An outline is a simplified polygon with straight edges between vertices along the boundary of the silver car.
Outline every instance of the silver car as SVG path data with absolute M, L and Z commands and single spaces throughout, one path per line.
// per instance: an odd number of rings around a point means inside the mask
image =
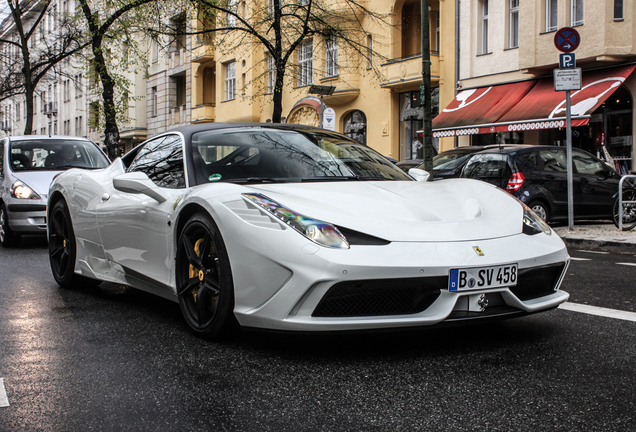
M 46 205 L 49 186 L 55 175 L 72 167 L 91 169 L 106 168 L 109 164 L 109 160 L 96 144 L 84 138 L 59 136 L 14 136 L 0 139 L 0 242 L 5 248 L 18 244 L 22 234 L 46 234 Z

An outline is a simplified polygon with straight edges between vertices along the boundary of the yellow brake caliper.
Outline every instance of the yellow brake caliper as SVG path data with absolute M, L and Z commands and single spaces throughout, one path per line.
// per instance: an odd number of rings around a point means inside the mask
M 197 278 L 202 282 L 205 276 L 202 270 L 196 268 L 190 264 L 189 267 L 189 279 Z M 200 238 L 202 239 L 197 240 L 194 246 L 194 252 L 198 257 L 202 257 L 201 246 L 203 242 L 204 238 Z M 200 288 L 193 288 L 191 291 L 196 304 L 197 299 L 197 295 Z M 212 244 L 210 250 L 211 253 L 214 252 Z

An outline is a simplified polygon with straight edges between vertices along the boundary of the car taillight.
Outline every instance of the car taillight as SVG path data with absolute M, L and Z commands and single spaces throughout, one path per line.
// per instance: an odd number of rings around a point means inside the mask
M 506 190 L 511 193 L 515 192 L 516 191 L 521 187 L 525 180 L 525 178 L 522 172 L 516 172 L 509 178 L 508 183 L 506 187 Z

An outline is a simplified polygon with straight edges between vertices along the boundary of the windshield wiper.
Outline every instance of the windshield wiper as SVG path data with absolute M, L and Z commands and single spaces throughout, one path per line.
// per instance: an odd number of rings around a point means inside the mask
M 244 184 L 253 183 L 285 183 L 289 181 L 281 179 L 262 177 L 249 177 L 247 178 L 226 179 L 225 182 L 236 183 L 246 183 Z
M 357 175 L 355 176 L 332 176 L 310 177 L 301 179 L 302 182 L 315 182 L 344 181 L 383 181 L 388 179 L 378 176 L 361 176 Z

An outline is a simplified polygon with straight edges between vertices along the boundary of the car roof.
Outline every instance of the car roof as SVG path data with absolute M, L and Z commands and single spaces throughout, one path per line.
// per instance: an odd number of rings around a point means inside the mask
M 70 136 L 48 135 L 24 135 L 20 136 L 12 136 L 8 137 L 10 141 L 26 141 L 41 140 L 45 141 L 52 140 L 65 140 L 90 141 L 89 139 L 82 137 Z
M 543 145 L 537 144 L 503 144 L 505 145 L 490 147 L 479 153 L 482 154 L 491 154 L 502 153 L 511 154 L 521 150 L 546 149 L 564 149 L 564 147 Z

